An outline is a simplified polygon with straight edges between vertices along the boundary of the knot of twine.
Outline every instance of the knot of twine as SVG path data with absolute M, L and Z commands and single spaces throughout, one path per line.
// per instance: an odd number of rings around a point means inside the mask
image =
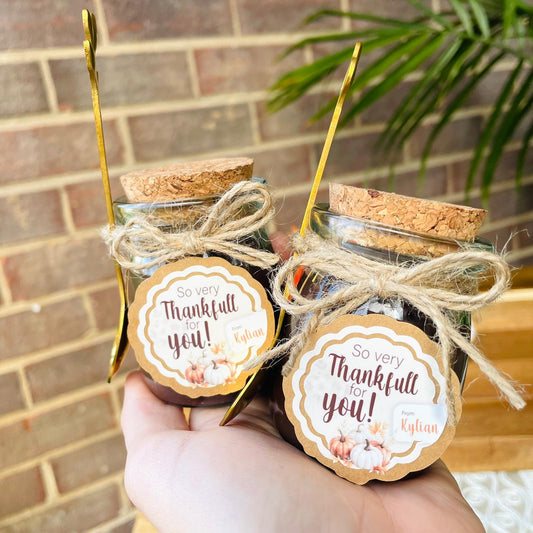
M 271 252 L 254 248 L 239 241 L 267 225 L 273 218 L 275 209 L 268 189 L 265 185 L 255 182 L 243 181 L 236 184 L 224 194 L 219 199 L 193 228 L 171 233 L 165 232 L 151 222 L 149 216 L 134 216 L 124 224 L 115 227 L 105 226 L 100 233 L 109 248 L 110 254 L 124 269 L 135 272 L 139 272 L 190 256 L 202 255 L 208 252 L 219 253 L 245 263 L 264 268 L 274 265 L 279 261 L 279 256 Z M 248 214 L 247 209 L 251 203 L 256 203 L 259 207 Z
M 447 385 L 447 401 L 452 424 L 456 424 L 455 413 L 451 391 L 451 377 L 454 348 L 459 348 L 474 361 L 491 382 L 514 408 L 521 409 L 525 404 L 521 394 L 470 341 L 465 338 L 454 324 L 453 312 L 477 310 L 493 302 L 510 286 L 510 269 L 503 258 L 494 253 L 482 251 L 460 251 L 418 263 L 406 265 L 385 264 L 350 252 L 313 234 L 307 234 L 304 238 L 296 234 L 291 241 L 296 254 L 280 268 L 273 282 L 273 298 L 288 313 L 294 316 L 308 315 L 303 327 L 289 339 L 261 356 L 261 363 L 288 353 L 288 360 L 283 368 L 283 375 L 288 375 L 304 348 L 310 335 L 319 325 L 325 326 L 340 316 L 351 313 L 367 301 L 375 297 L 405 301 L 431 320 L 435 325 L 440 357 Z M 305 265 L 322 276 L 332 276 L 341 283 L 341 287 L 322 295 L 319 299 L 308 298 L 300 294 L 295 285 L 295 274 Z M 475 269 L 494 282 L 488 291 L 474 294 L 475 274 L 468 274 L 468 269 Z

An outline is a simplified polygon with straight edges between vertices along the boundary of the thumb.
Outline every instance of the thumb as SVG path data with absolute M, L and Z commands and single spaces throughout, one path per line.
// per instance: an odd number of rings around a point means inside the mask
M 121 424 L 128 453 L 147 437 L 168 430 L 190 430 L 185 418 L 182 408 L 166 404 L 153 395 L 147 386 L 141 371 L 135 371 L 128 375 L 125 386 L 125 395 L 121 418 Z

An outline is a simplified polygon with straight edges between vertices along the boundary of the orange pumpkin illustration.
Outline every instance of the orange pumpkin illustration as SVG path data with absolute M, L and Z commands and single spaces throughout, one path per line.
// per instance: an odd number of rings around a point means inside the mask
M 336 457 L 342 460 L 346 461 L 350 460 L 350 454 L 356 443 L 354 440 L 349 437 L 346 437 L 339 429 L 340 437 L 335 437 L 330 440 L 329 447 L 330 452 Z
M 385 444 L 378 441 L 370 441 L 369 444 L 374 447 L 378 449 L 381 453 L 383 457 L 383 460 L 381 464 L 374 467 L 373 469 L 381 472 L 385 472 L 390 462 L 391 456 L 391 452 L 389 448 Z
M 196 384 L 204 384 L 204 372 L 206 367 L 204 365 L 196 363 L 192 363 L 185 371 L 185 376 L 187 380 L 191 383 Z

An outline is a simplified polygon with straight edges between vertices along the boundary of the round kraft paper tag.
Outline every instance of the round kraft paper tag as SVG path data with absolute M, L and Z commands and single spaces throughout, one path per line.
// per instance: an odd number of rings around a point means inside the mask
M 389 317 L 375 314 L 366 316 L 344 315 L 313 334 L 291 372 L 283 381 L 286 412 L 306 453 L 348 480 L 362 485 L 372 479 L 391 481 L 428 466 L 440 457 L 454 436 L 455 428 L 449 421 L 446 393 L 446 382 L 437 359 L 438 346 L 416 327 Z M 454 406 L 457 421 L 461 413 L 460 389 L 457 377 L 452 373 Z
M 245 270 L 219 258 L 194 258 L 185 259 L 163 266 L 139 286 L 129 312 L 128 336 L 140 365 L 156 381 L 192 398 L 230 393 L 241 389 L 254 369 L 244 371 L 242 366 L 270 347 L 275 331 L 273 310 L 262 285 Z

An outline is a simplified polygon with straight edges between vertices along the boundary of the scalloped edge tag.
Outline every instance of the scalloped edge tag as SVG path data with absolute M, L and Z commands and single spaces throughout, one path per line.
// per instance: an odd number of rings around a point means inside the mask
M 160 267 L 152 276 L 141 283 L 129 311 L 128 336 L 140 366 L 157 382 L 191 398 L 229 394 L 243 388 L 248 377 L 257 367 L 244 371 L 242 366 L 270 347 L 274 336 L 275 324 L 273 309 L 263 286 L 243 268 L 232 265 L 224 259 L 213 257 L 192 257 Z
M 357 484 L 363 484 L 373 479 L 392 481 L 429 466 L 440 457 L 453 439 L 455 432 L 447 405 L 446 384 L 441 365 L 437 360 L 438 345 L 427 337 L 419 328 L 383 315 L 374 314 L 365 316 L 344 315 L 314 332 L 289 375 L 283 379 L 286 413 L 295 429 L 296 435 L 305 452 L 342 477 Z M 461 413 L 460 384 L 452 371 L 452 390 L 457 421 Z

